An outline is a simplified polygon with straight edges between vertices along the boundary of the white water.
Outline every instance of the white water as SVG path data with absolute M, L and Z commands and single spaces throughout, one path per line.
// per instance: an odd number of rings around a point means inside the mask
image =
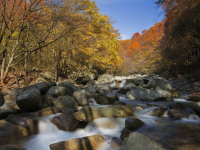
M 123 80 L 120 85 L 120 88 L 124 87 L 126 83 L 126 80 Z
M 110 143 L 112 137 L 120 137 L 121 132 L 125 125 L 125 118 L 101 118 L 94 120 L 87 125 L 84 129 L 79 129 L 70 132 L 66 131 L 58 130 L 57 127 L 52 124 L 51 121 L 53 117 L 60 114 L 53 115 L 39 118 L 40 122 L 39 123 L 39 128 L 40 134 L 29 137 L 26 141 L 22 141 L 20 145 L 21 145 L 28 150 L 49 150 L 49 145 L 61 141 L 65 141 L 74 138 L 78 138 L 97 134 L 101 134 L 105 138 L 106 142 L 102 148 L 98 150 L 113 150 Z M 173 120 L 169 118 L 166 112 L 163 118 L 155 117 L 149 115 L 156 107 L 152 107 L 144 106 L 150 102 L 138 101 L 131 101 L 123 96 L 119 100 L 128 103 L 132 103 L 135 105 L 142 106 L 145 110 L 135 110 L 135 116 L 141 120 L 146 124 L 137 130 L 139 132 L 150 137 L 155 140 L 159 140 L 167 136 L 169 136 L 178 129 L 180 124 L 188 124 L 188 123 L 196 125 L 200 125 L 200 119 L 196 114 L 191 114 L 188 118 L 184 118 L 179 120 Z M 100 108 L 108 106 L 106 105 L 98 105 L 94 99 L 90 99 L 90 106 Z M 153 103 L 161 104 L 167 106 L 171 103 L 169 102 L 155 102 Z M 185 98 L 180 98 L 180 101 L 184 101 Z M 162 123 L 160 123 L 154 120 L 158 120 Z

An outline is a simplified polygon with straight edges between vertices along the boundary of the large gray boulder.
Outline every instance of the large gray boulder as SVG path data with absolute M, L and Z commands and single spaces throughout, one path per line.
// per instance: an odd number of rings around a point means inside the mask
M 85 87 L 84 86 L 84 90 L 90 93 L 96 93 L 96 90 L 93 86 L 89 85 Z
M 136 85 L 132 83 L 128 83 L 128 84 L 123 87 L 123 88 L 128 90 L 133 89 L 135 89 L 137 86 Z
M 109 104 L 109 100 L 104 96 L 98 95 L 96 95 L 93 97 L 98 104 L 107 105 Z
M 111 89 L 110 85 L 106 83 L 102 83 L 100 84 L 96 84 L 96 85 L 99 91 L 100 90 L 110 91 Z
M 138 129 L 144 125 L 144 122 L 137 118 L 132 116 L 128 117 L 127 117 L 125 121 L 125 127 L 126 129 L 134 131 Z
M 82 93 L 84 92 L 79 92 L 77 91 L 73 93 L 73 96 L 77 103 L 81 106 L 88 106 L 89 104 L 86 94 Z
M 21 110 L 27 111 L 30 112 L 36 111 L 40 109 L 42 105 L 42 99 L 41 94 L 39 90 L 35 85 L 29 87 L 19 94 L 18 95 L 16 100 L 17 104 Z
M 0 119 L 5 119 L 11 114 L 17 114 L 24 113 L 24 111 L 18 109 L 6 108 L 0 108 Z
M 141 78 L 135 78 L 131 79 L 127 79 L 125 85 L 129 85 L 127 84 L 132 83 L 137 86 L 139 85 L 143 85 L 144 83 L 143 79 Z
M 59 87 L 55 86 L 52 86 L 47 92 L 46 94 L 48 95 L 52 95 L 54 97 L 64 96 L 68 95 L 72 96 L 72 92 L 66 88 L 65 87 L 57 86 Z
M 0 150 L 26 150 L 26 149 L 20 146 L 21 145 L 13 144 L 7 144 L 9 145 L 0 146 Z
M 50 149 L 53 150 L 94 150 L 101 149 L 102 144 L 106 141 L 105 140 L 103 136 L 98 134 L 96 135 L 94 135 L 86 137 L 79 138 L 75 139 L 71 139 L 67 141 L 64 141 L 56 143 L 50 145 Z
M 67 81 L 63 81 L 65 82 L 61 82 L 56 85 L 63 87 L 64 87 L 71 91 L 72 94 L 76 91 L 82 92 L 80 91 L 82 90 L 71 83 Z
M 159 88 L 165 91 L 169 91 L 174 89 L 173 88 L 171 84 L 165 79 L 160 77 L 157 78 L 152 80 L 151 80 L 146 87 L 147 88 L 151 89 L 152 87 L 154 89 Z
M 38 89 L 40 90 L 41 94 L 44 94 L 48 91 L 49 87 L 47 82 L 39 82 L 41 83 L 37 83 L 35 84 Z
M 168 91 L 160 90 L 154 89 L 156 90 L 152 90 L 150 94 L 150 95 L 154 101 L 155 100 L 164 99 L 172 97 L 172 94 Z
M 120 150 L 164 150 L 161 145 L 155 142 L 155 141 L 148 137 L 137 132 L 132 132 L 134 133 L 130 133 L 128 137 L 123 141 L 122 146 L 122 147 L 118 149 Z
M 69 110 L 60 115 L 55 117 L 52 119 L 52 123 L 58 127 L 58 128 L 62 130 L 69 131 L 73 130 L 79 123 L 79 121 L 73 116 L 74 112 L 73 110 Z
M 149 89 L 139 88 L 137 89 L 131 90 L 126 93 L 126 98 L 134 100 L 138 100 L 142 98 L 142 99 L 147 100 L 153 100 L 151 96 L 150 97 L 151 93 L 151 90 Z
M 15 94 L 9 94 L 4 96 L 5 103 L 5 107 L 8 108 L 14 109 L 18 108 L 17 103 L 16 104 L 17 95 Z
M 110 83 L 114 82 L 115 78 L 111 75 L 107 74 L 102 74 L 104 75 L 100 75 L 97 80 L 99 83 Z
M 108 99 L 109 103 L 109 104 L 113 104 L 115 101 L 119 101 L 119 99 L 117 95 L 117 93 L 107 93 L 106 98 Z
M 60 108 L 72 108 L 79 105 L 77 103 L 76 101 L 73 97 L 69 96 L 63 96 L 61 97 L 60 97 L 53 99 L 53 103 L 55 107 Z

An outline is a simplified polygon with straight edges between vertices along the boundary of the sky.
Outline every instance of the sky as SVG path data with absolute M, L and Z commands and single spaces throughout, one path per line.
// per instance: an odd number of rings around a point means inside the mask
M 158 8 L 156 4 L 155 5 L 156 0 L 93 0 L 95 1 L 102 14 L 107 15 L 111 18 L 111 21 L 116 21 L 113 25 L 115 29 L 119 29 L 119 33 L 121 34 L 123 40 L 125 39 L 129 39 L 131 38 L 133 34 L 137 32 L 142 33 L 143 30 L 148 29 L 153 26 L 158 22 L 162 21 L 164 17 L 164 14 L 161 8 Z

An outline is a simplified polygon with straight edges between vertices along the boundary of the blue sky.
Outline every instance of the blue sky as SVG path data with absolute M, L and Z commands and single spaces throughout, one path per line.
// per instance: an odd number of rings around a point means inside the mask
M 143 30 L 148 29 L 153 26 L 158 22 L 162 21 L 164 17 L 163 11 L 156 6 L 155 1 L 157 0 L 95 0 L 97 5 L 100 10 L 100 13 L 107 15 L 111 17 L 111 21 L 116 21 L 113 25 L 115 29 L 119 29 L 119 33 L 122 35 L 122 39 L 129 39 L 131 38 L 133 34 L 137 32 L 142 33 Z

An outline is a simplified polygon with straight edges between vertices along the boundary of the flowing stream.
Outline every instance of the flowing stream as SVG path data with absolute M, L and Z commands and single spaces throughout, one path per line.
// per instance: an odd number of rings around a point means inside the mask
M 60 114 L 53 115 L 39 118 L 39 129 L 40 133 L 36 135 L 27 138 L 20 142 L 20 145 L 29 150 L 50 150 L 49 145 L 56 142 L 68 140 L 70 139 L 99 134 L 103 135 L 107 142 L 105 144 L 103 149 L 100 150 L 113 150 L 110 143 L 112 137 L 120 137 L 121 132 L 125 125 L 125 118 L 101 118 L 97 119 L 92 122 L 88 123 L 85 128 L 79 128 L 74 131 L 69 131 L 71 132 L 59 130 L 58 131 L 57 127 L 52 124 L 51 121 L 53 117 Z M 136 117 L 142 120 L 146 124 L 136 131 L 139 132 L 150 137 L 160 144 L 166 145 L 167 139 L 166 137 L 170 137 L 180 132 L 180 126 L 189 125 L 188 129 L 192 127 L 200 124 L 198 115 L 192 114 L 187 118 L 179 120 L 174 120 L 168 117 L 167 110 L 165 114 L 162 118 L 150 116 L 150 114 L 156 107 L 149 107 L 145 104 L 150 103 L 154 103 L 162 105 L 168 107 L 172 102 L 162 101 L 153 102 L 137 101 L 133 101 L 129 100 L 124 97 L 120 97 L 120 101 L 124 102 L 127 104 L 131 103 L 135 105 L 140 106 L 144 108 L 144 110 L 134 110 Z M 90 106 L 100 108 L 108 106 L 106 105 L 100 105 L 96 103 L 94 99 L 90 99 Z M 186 95 L 182 94 L 178 99 L 174 101 L 185 102 Z

